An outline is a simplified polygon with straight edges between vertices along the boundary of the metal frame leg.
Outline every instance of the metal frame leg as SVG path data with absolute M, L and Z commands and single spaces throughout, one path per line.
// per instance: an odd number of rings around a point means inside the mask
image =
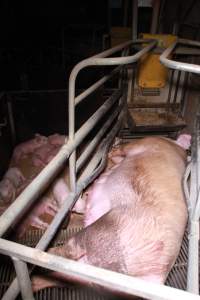
M 22 298 L 24 300 L 34 300 L 34 298 L 32 290 L 31 282 L 28 270 L 27 264 L 24 262 L 14 257 L 12 257 L 13 262 L 17 276 L 18 282 L 20 287 Z

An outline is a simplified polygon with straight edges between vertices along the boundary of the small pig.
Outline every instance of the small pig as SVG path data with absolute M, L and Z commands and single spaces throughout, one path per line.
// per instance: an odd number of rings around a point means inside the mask
M 10 180 L 13 184 L 16 187 L 14 188 L 19 188 L 24 182 L 26 180 L 24 176 L 20 170 L 19 168 L 15 167 L 11 167 L 11 169 L 10 167 L 6 173 L 5 172 L 4 178 L 6 178 Z
M 13 159 L 17 161 L 19 160 L 28 154 L 32 153 L 38 148 L 43 145 L 47 143 L 48 139 L 47 137 L 37 134 L 36 134 L 34 139 L 28 141 L 20 144 L 15 148 L 13 155 Z
M 29 227 L 30 226 L 40 229 L 46 230 L 49 225 L 49 223 L 43 220 L 43 216 L 46 214 L 50 216 L 50 217 L 54 217 L 66 199 L 69 194 L 69 190 L 67 180 L 66 182 L 66 177 L 67 171 L 63 171 L 59 178 L 56 179 L 42 197 L 35 202 L 32 207 L 27 213 L 24 218 L 24 221 L 19 224 L 16 228 L 16 232 L 19 237 L 23 235 Z
M 112 158 L 115 163 L 98 178 L 91 187 L 87 197 L 85 215 L 85 228 L 67 241 L 64 245 L 49 250 L 50 253 L 62 256 L 114 271 L 119 272 L 157 283 L 163 284 L 177 257 L 179 252 L 187 221 L 187 209 L 182 189 L 182 181 L 187 158 L 185 150 L 190 144 L 190 137 L 186 136 L 183 140 L 179 139 L 175 142 L 167 138 L 149 137 L 124 145 L 113 151 Z M 34 278 L 34 289 L 37 290 L 37 285 L 41 288 L 41 278 Z M 51 286 L 52 282 L 44 281 L 42 287 Z M 60 274 L 54 274 L 59 278 Z
M 10 179 L 6 178 L 5 178 L 0 181 L 0 201 L 1 205 L 8 204 L 6 203 L 11 203 L 15 200 L 16 194 L 16 189 L 14 185 Z
M 11 160 L 10 167 L 5 174 L 3 179 L 0 183 L 0 200 L 3 208 L 1 209 L 2 213 L 16 198 L 38 174 L 53 158 L 57 153 L 67 137 L 57 134 L 46 137 L 36 134 L 34 139 L 18 145 L 15 149 Z M 69 193 L 68 184 L 68 170 L 64 170 L 54 182 L 50 186 L 44 194 L 31 208 L 24 217 L 22 223 L 14 228 L 18 236 L 22 236 L 29 227 L 30 226 L 41 229 L 45 229 L 48 227 L 49 223 L 63 203 Z

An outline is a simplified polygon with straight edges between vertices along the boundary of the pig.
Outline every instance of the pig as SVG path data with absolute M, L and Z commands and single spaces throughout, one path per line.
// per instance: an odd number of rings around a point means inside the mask
M 53 158 L 55 156 L 66 139 L 66 137 L 56 134 L 47 137 L 36 134 L 34 139 L 18 145 L 15 149 L 11 160 L 9 169 L 5 174 L 2 181 L 0 181 L 0 191 L 1 213 L 9 206 L 24 189 Z M 41 198 L 37 201 L 27 213 L 22 222 L 19 226 L 15 226 L 14 230 L 15 230 L 18 236 L 22 236 L 30 226 L 40 229 L 45 229 L 48 227 L 49 223 L 63 203 L 69 193 L 68 182 L 68 171 L 66 168 L 51 185 Z
M 40 229 L 45 230 L 49 227 L 49 222 L 45 222 L 42 217 L 46 214 L 50 216 L 50 217 L 54 217 L 68 196 L 69 192 L 68 184 L 66 180 L 66 176 L 68 176 L 68 173 L 65 169 L 62 173 L 52 184 L 42 197 L 36 201 L 30 210 L 25 216 L 23 221 L 17 226 L 15 230 L 18 237 L 20 237 L 24 235 L 27 229 L 31 226 Z
M 15 167 L 12 167 L 8 169 L 8 170 L 5 174 L 2 180 L 1 182 L 0 180 L 0 200 L 1 200 L 3 205 L 5 204 L 12 203 L 20 192 L 21 187 L 24 185 L 26 179 L 25 178 L 19 168 Z
M 17 161 L 18 161 L 22 158 L 28 154 L 33 153 L 36 149 L 45 144 L 48 142 L 48 138 L 44 136 L 37 134 L 36 134 L 34 139 L 27 141 L 18 145 L 15 149 L 13 155 L 13 159 Z
M 189 135 L 173 141 L 167 138 L 155 137 L 147 137 L 119 147 L 112 152 L 113 163 L 94 183 L 90 189 L 87 199 L 84 218 L 85 228 L 69 239 L 61 246 L 50 249 L 48 252 L 96 266 L 125 274 L 156 283 L 163 284 L 177 257 L 179 252 L 187 221 L 187 208 L 182 188 L 182 180 L 185 169 L 187 156 L 185 150 L 191 144 Z M 35 277 L 33 281 L 34 290 L 54 285 L 51 281 Z M 64 276 L 54 272 L 55 277 L 59 278 Z
M 14 188 L 18 188 L 22 185 L 20 184 L 23 184 L 26 179 L 22 173 L 19 168 L 15 167 L 11 167 L 13 168 L 9 168 L 7 172 L 5 173 L 4 178 L 6 178 L 10 180 L 13 184 L 16 187 Z
M 0 201 L 1 205 L 7 204 L 8 203 L 12 203 L 14 200 L 16 196 L 16 189 L 14 185 L 10 179 L 6 178 L 5 178 L 0 181 Z

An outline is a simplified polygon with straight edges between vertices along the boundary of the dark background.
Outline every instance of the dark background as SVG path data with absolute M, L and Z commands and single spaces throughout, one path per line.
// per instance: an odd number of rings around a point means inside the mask
M 124 1 L 116 0 L 106 0 L 96 1 L 92 0 L 54 1 L 32 1 L 0 0 L 0 92 L 39 90 L 49 90 L 64 89 L 63 93 L 56 93 L 20 94 L 9 97 L 13 107 L 13 112 L 16 129 L 16 144 L 31 138 L 37 133 L 47 135 L 57 132 L 63 134 L 67 134 L 68 81 L 71 70 L 79 61 L 103 50 L 103 36 L 110 33 L 111 26 L 123 26 Z M 199 40 L 199 25 L 200 5 L 199 1 L 184 0 L 162 0 L 161 11 L 159 21 L 158 32 L 167 33 L 172 33 L 174 23 L 178 23 L 178 36 Z M 7 166 L 14 146 L 10 136 L 10 130 L 8 126 L 1 129 L 0 142 L 0 176 Z M 90 110 L 94 110 L 102 101 L 101 91 L 92 96 L 86 103 L 79 107 L 77 114 L 77 123 L 81 124 L 88 116 Z M 102 75 L 104 70 L 92 68 L 83 72 L 79 75 L 76 87 L 81 90 L 87 87 Z M 138 7 L 138 33 L 150 31 L 152 7 Z M 7 116 L 6 100 L 0 100 L 0 124 Z M 127 24 L 131 28 L 132 18 L 132 1 L 129 1 Z

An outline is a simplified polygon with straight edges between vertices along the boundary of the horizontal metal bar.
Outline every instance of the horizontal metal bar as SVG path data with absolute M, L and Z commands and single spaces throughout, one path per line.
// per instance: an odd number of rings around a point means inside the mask
M 107 81 L 110 79 L 120 71 L 121 67 L 120 65 L 119 67 L 115 68 L 110 74 L 105 76 L 99 80 L 75 98 L 75 105 L 76 105 L 81 102 L 81 100 L 85 98 L 97 89 Z
M 16 272 L 18 281 L 20 288 L 23 300 L 34 300 L 31 283 L 27 266 L 27 263 L 24 262 L 15 257 L 12 257 L 12 258 Z
M 195 73 L 200 74 L 200 65 L 193 64 L 175 61 L 171 59 L 168 58 L 173 52 L 177 45 L 180 44 L 197 47 L 200 47 L 200 42 L 187 40 L 183 39 L 179 39 L 176 41 L 169 47 L 164 51 L 160 57 L 160 62 L 166 66 L 166 67 L 179 70 L 181 71 L 185 71 Z
M 80 135 L 84 134 L 84 132 L 85 132 L 89 133 L 92 128 L 93 128 L 112 106 L 120 99 L 121 95 L 121 91 L 118 91 L 118 90 L 114 92 L 104 103 L 82 126 L 78 131 Z
M 92 265 L 85 264 L 58 256 L 46 253 L 38 249 L 34 249 L 9 241 L 0 238 L 0 253 L 7 255 L 14 256 L 29 263 L 50 269 L 50 270 L 62 273 L 72 278 L 94 283 L 112 290 L 114 286 L 115 292 L 125 293 L 125 294 L 138 296 L 147 299 L 162 300 L 175 300 L 179 299 L 184 300 L 199 300 L 200 297 L 181 290 L 158 284 L 153 283 L 133 277 L 121 274 L 111 271 L 92 266 Z
M 142 56 L 148 52 L 156 46 L 157 42 L 156 40 L 140 39 L 137 40 L 128 42 L 115 47 L 103 52 L 99 54 L 84 60 L 77 64 L 73 69 L 71 73 L 69 81 L 70 81 L 75 78 L 80 70 L 86 67 L 91 66 L 99 65 L 103 66 L 110 65 L 123 65 L 133 63 L 139 60 Z M 135 54 L 130 56 L 122 57 L 105 57 L 111 55 L 117 52 L 115 48 L 119 49 L 118 50 L 118 51 L 123 49 L 127 47 L 124 46 L 129 46 L 139 44 L 148 44 L 146 43 L 150 43 L 147 45 Z

